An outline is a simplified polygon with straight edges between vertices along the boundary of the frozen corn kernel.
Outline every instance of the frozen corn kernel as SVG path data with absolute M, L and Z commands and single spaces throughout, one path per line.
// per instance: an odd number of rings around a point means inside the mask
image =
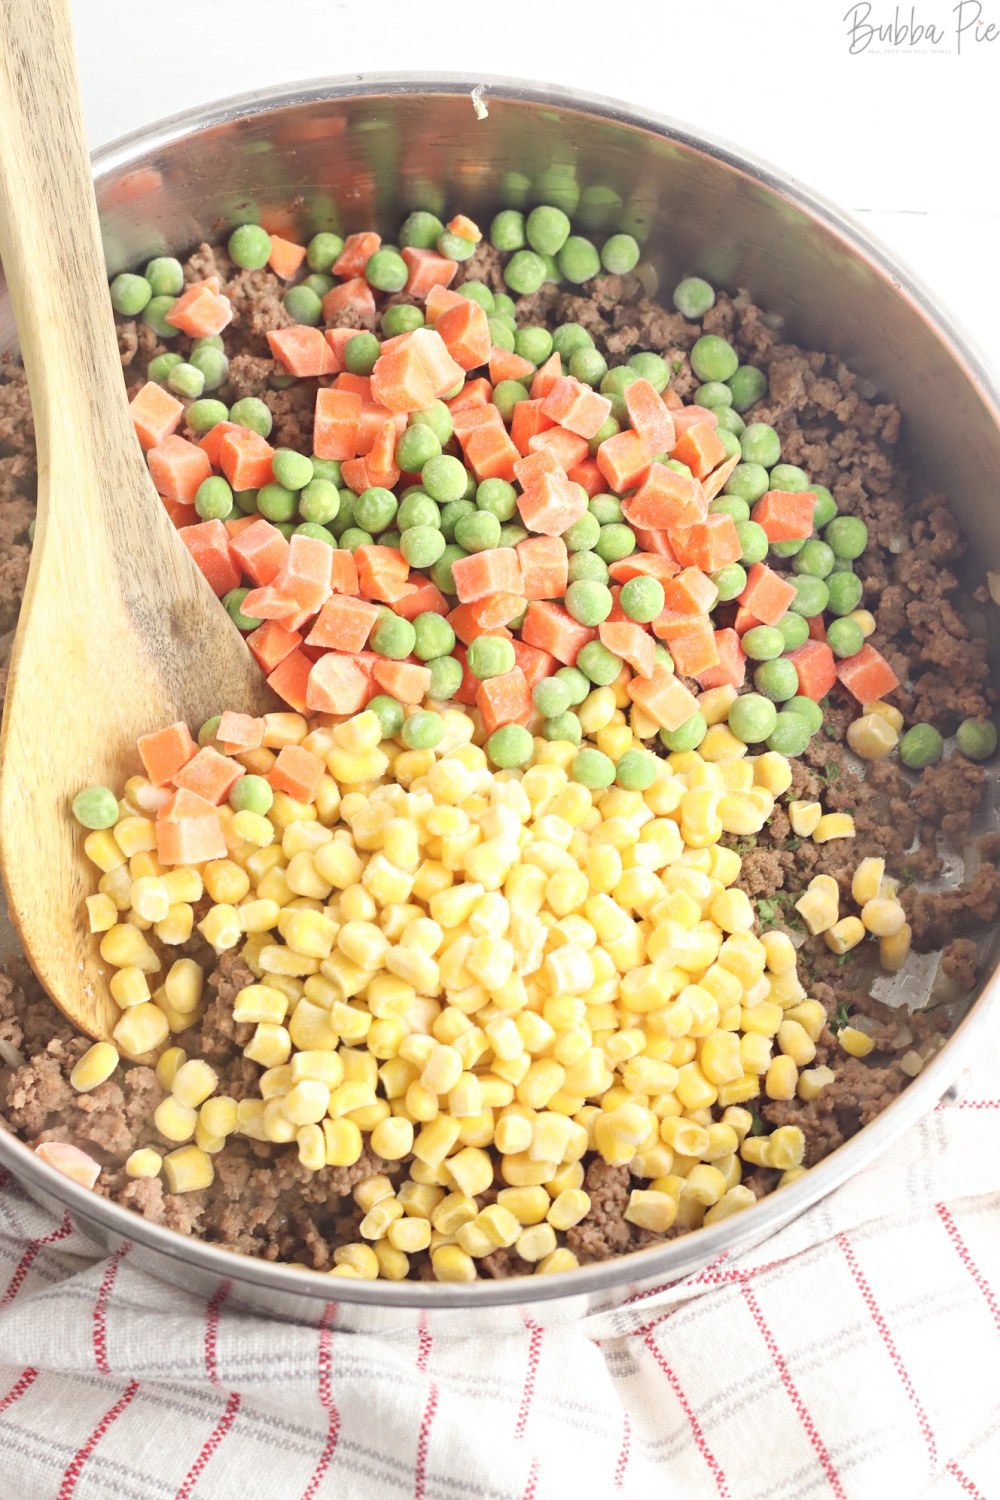
M 885 859 L 878 857 L 867 857 L 860 861 L 853 873 L 851 890 L 854 899 L 860 907 L 879 896 L 881 885 L 885 872 Z
M 840 955 L 847 953 L 863 941 L 865 934 L 865 926 L 859 917 L 851 915 L 837 921 L 824 932 L 825 945 L 835 954 Z
M 846 738 L 851 749 L 864 760 L 875 761 L 883 759 L 895 749 L 899 741 L 899 732 L 882 713 L 872 712 L 855 719 L 848 727 Z
M 882 937 L 880 941 L 880 961 L 883 968 L 890 972 L 896 972 L 903 967 L 910 950 L 912 939 L 912 927 L 905 921 L 896 933 Z
M 794 904 L 795 908 L 801 915 L 810 933 L 816 935 L 825 932 L 834 926 L 838 919 L 838 909 L 836 899 L 832 899 L 825 890 L 809 888 Z
M 906 923 L 906 914 L 901 904 L 895 900 L 876 897 L 864 903 L 861 912 L 861 922 L 866 930 L 881 938 L 888 938 L 896 936 Z
M 111 1034 L 119 1050 L 131 1058 L 138 1058 L 162 1045 L 170 1032 L 166 1014 L 153 1002 L 144 1002 L 126 1009 Z
M 813 834 L 822 816 L 822 807 L 819 802 L 801 801 L 793 801 L 788 804 L 788 816 L 794 834 L 800 837 L 807 837 Z
M 119 1055 L 115 1047 L 106 1042 L 96 1042 L 81 1056 L 70 1073 L 70 1085 L 79 1092 L 88 1092 L 99 1086 L 111 1077 L 118 1065 Z
M 850 1055 L 857 1058 L 864 1058 L 874 1049 L 873 1039 L 863 1031 L 847 1025 L 838 1032 L 838 1042 L 842 1049 Z
M 877 700 L 863 705 L 862 712 L 864 716 L 875 715 L 880 716 L 899 734 L 902 730 L 904 722 L 903 716 L 899 709 L 881 700 Z
M 181 1064 L 174 1073 L 171 1088 L 172 1094 L 179 1104 L 195 1109 L 204 1103 L 215 1090 L 218 1084 L 218 1076 L 208 1063 L 200 1059 L 192 1059 Z
M 652 1190 L 634 1189 L 631 1193 L 623 1215 L 627 1221 L 647 1230 L 662 1233 L 667 1231 L 673 1224 L 677 1211 L 677 1203 L 668 1193 Z

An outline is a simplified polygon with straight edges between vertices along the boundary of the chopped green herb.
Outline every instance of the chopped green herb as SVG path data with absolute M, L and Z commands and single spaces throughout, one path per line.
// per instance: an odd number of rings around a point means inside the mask
M 900 876 L 901 884 L 905 886 L 914 884 L 917 878 L 915 870 L 908 865 L 903 867 Z
M 853 950 L 848 951 L 836 956 L 835 961 L 836 965 L 838 968 L 842 967 L 851 960 Z
M 838 1033 L 849 1024 L 849 1008 L 846 1002 L 842 1001 L 838 1005 L 835 1018 L 830 1023 L 830 1028 L 834 1033 Z M 841 955 L 841 957 L 846 957 L 849 955 Z
M 748 1133 L 752 1136 L 759 1136 L 765 1133 L 765 1126 L 761 1117 L 755 1107 L 752 1104 L 747 1107 L 752 1117 L 752 1123 Z

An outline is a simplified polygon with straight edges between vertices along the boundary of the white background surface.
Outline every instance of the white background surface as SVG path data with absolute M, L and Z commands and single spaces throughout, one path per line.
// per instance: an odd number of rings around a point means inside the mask
M 768 160 L 848 210 L 884 241 L 935 291 L 1000 369 L 1000 297 L 997 286 L 1000 205 L 997 194 L 1000 0 L 966 0 L 958 15 L 953 0 L 915 0 L 916 25 L 937 27 L 936 45 L 924 37 L 914 46 L 876 38 L 852 56 L 847 0 L 618 0 L 598 6 L 590 0 L 507 0 L 506 5 L 428 6 L 397 0 L 72 0 L 86 123 L 92 148 L 163 116 L 230 94 L 323 75 L 422 70 L 496 74 L 547 81 L 617 97 L 676 117 Z M 890 0 L 860 0 L 856 17 L 871 26 L 910 22 L 911 5 Z

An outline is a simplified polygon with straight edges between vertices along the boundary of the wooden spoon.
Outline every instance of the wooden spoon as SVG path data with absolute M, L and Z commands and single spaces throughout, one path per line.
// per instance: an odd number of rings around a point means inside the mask
M 95 1037 L 107 1038 L 120 1013 L 108 990 L 109 973 L 87 928 L 84 898 L 95 889 L 95 870 L 86 860 L 69 804 L 80 787 L 97 782 L 117 789 L 137 770 L 136 737 L 178 719 L 196 728 L 228 705 L 254 714 L 276 706 L 248 650 L 179 539 L 154 489 L 128 414 L 80 104 L 67 0 L 3 0 L 0 11 L 0 250 L 13 305 L 32 399 L 38 457 L 38 510 L 31 564 L 11 661 L 0 745 L 0 862 L 12 920 L 34 970 L 58 1006 L 77 1027 Z

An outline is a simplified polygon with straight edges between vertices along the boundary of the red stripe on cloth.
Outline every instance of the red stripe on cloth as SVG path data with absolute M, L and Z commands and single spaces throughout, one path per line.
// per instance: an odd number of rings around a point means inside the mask
M 731 1500 L 731 1493 L 724 1471 L 709 1447 L 699 1422 L 674 1372 L 656 1345 L 651 1331 L 645 1337 L 644 1342 L 667 1379 L 676 1398 L 689 1423 L 696 1446 L 715 1481 L 720 1500 Z
M 426 1464 L 430 1433 L 438 1403 L 439 1395 L 437 1385 L 430 1380 L 427 1399 L 422 1416 L 417 1437 L 414 1482 L 414 1500 L 424 1500 L 426 1489 Z M 418 1353 L 416 1367 L 419 1372 L 426 1373 L 432 1347 L 432 1337 L 426 1326 L 426 1315 L 421 1312 L 418 1331 Z
M 984 1100 L 958 1100 L 948 1103 L 941 1101 L 935 1106 L 935 1110 L 962 1109 L 1000 1109 L 1000 1099 L 986 1099 Z
M 515 1439 L 523 1439 L 534 1393 L 543 1336 L 543 1327 L 522 1312 L 522 1319 L 530 1335 L 527 1358 L 527 1367 L 520 1401 L 515 1423 L 514 1435 Z
M 105 1414 L 85 1444 L 75 1454 L 64 1474 L 55 1500 L 70 1500 L 84 1466 L 103 1437 L 132 1401 L 139 1388 L 139 1381 L 132 1380 L 117 1401 Z
M 540 1469 L 539 1459 L 536 1454 L 532 1460 L 525 1489 L 523 1493 L 522 1500 L 535 1500 Z
M 39 1371 L 32 1367 L 27 1367 L 10 1391 L 0 1401 L 0 1415 L 5 1411 L 26 1392 L 37 1378 Z
M 990 1310 L 995 1324 L 1000 1332 L 1000 1306 L 986 1277 L 982 1274 L 973 1260 L 967 1246 L 956 1225 L 949 1209 L 942 1202 L 934 1206 L 939 1217 L 960 1259 L 982 1294 Z
M 836 1236 L 836 1242 L 844 1255 L 853 1278 L 898 1375 L 904 1390 L 913 1408 L 927 1448 L 932 1471 L 937 1467 L 938 1459 L 937 1444 L 926 1412 L 914 1388 L 908 1372 L 895 1344 L 891 1331 L 868 1282 L 858 1263 L 854 1250 L 845 1233 Z
M 793 1408 L 799 1418 L 834 1494 L 840 1500 L 847 1500 L 846 1493 L 807 1406 L 791 1377 L 787 1364 L 765 1319 L 752 1289 L 747 1283 L 741 1287 L 741 1293 L 767 1348 L 778 1375 Z
M 9 1285 L 0 1300 L 0 1308 L 14 1300 L 41 1249 L 62 1240 L 70 1234 L 72 1229 L 69 1212 L 66 1211 L 60 1228 L 45 1236 L 33 1240 L 29 1243 L 15 1269 Z
M 332 1364 L 332 1325 L 338 1305 L 334 1302 L 326 1302 L 321 1319 L 318 1356 L 318 1393 L 321 1404 L 328 1413 L 328 1428 L 324 1446 L 315 1470 L 302 1496 L 302 1500 L 313 1500 L 335 1454 L 339 1438 L 341 1423 L 339 1411 L 332 1398 L 331 1368 Z
M 217 1341 L 220 1311 L 231 1290 L 231 1282 L 227 1279 L 221 1283 L 206 1306 L 206 1323 L 204 1341 L 204 1358 L 206 1370 L 210 1384 L 217 1387 L 221 1386 L 217 1371 L 216 1361 Z
M 981 1492 L 975 1484 L 960 1468 L 953 1459 L 946 1465 L 945 1472 L 951 1475 L 956 1481 L 964 1492 L 975 1500 L 987 1500 L 986 1496 Z
M 624 1477 L 630 1457 L 631 1435 L 631 1428 L 627 1411 L 623 1411 L 623 1438 L 614 1473 L 614 1488 L 619 1491 L 623 1488 Z
M 93 1340 L 97 1369 L 104 1374 L 110 1374 L 111 1370 L 107 1359 L 106 1340 L 106 1315 L 110 1293 L 121 1262 L 131 1249 L 131 1242 L 126 1242 L 114 1253 L 109 1262 L 95 1301 L 93 1316 Z
M 241 1395 L 237 1392 L 231 1392 L 222 1416 L 201 1450 L 176 1495 L 176 1500 L 188 1500 L 209 1460 L 218 1448 L 235 1421 L 241 1402 Z
M 682 1277 L 656 1286 L 647 1291 L 637 1292 L 624 1299 L 620 1305 L 622 1307 L 629 1306 L 647 1299 L 662 1292 L 669 1290 L 682 1283 L 686 1279 Z M 695 1284 L 703 1279 L 725 1260 L 730 1252 L 726 1251 L 722 1253 L 713 1260 L 699 1276 L 690 1278 L 690 1284 Z

